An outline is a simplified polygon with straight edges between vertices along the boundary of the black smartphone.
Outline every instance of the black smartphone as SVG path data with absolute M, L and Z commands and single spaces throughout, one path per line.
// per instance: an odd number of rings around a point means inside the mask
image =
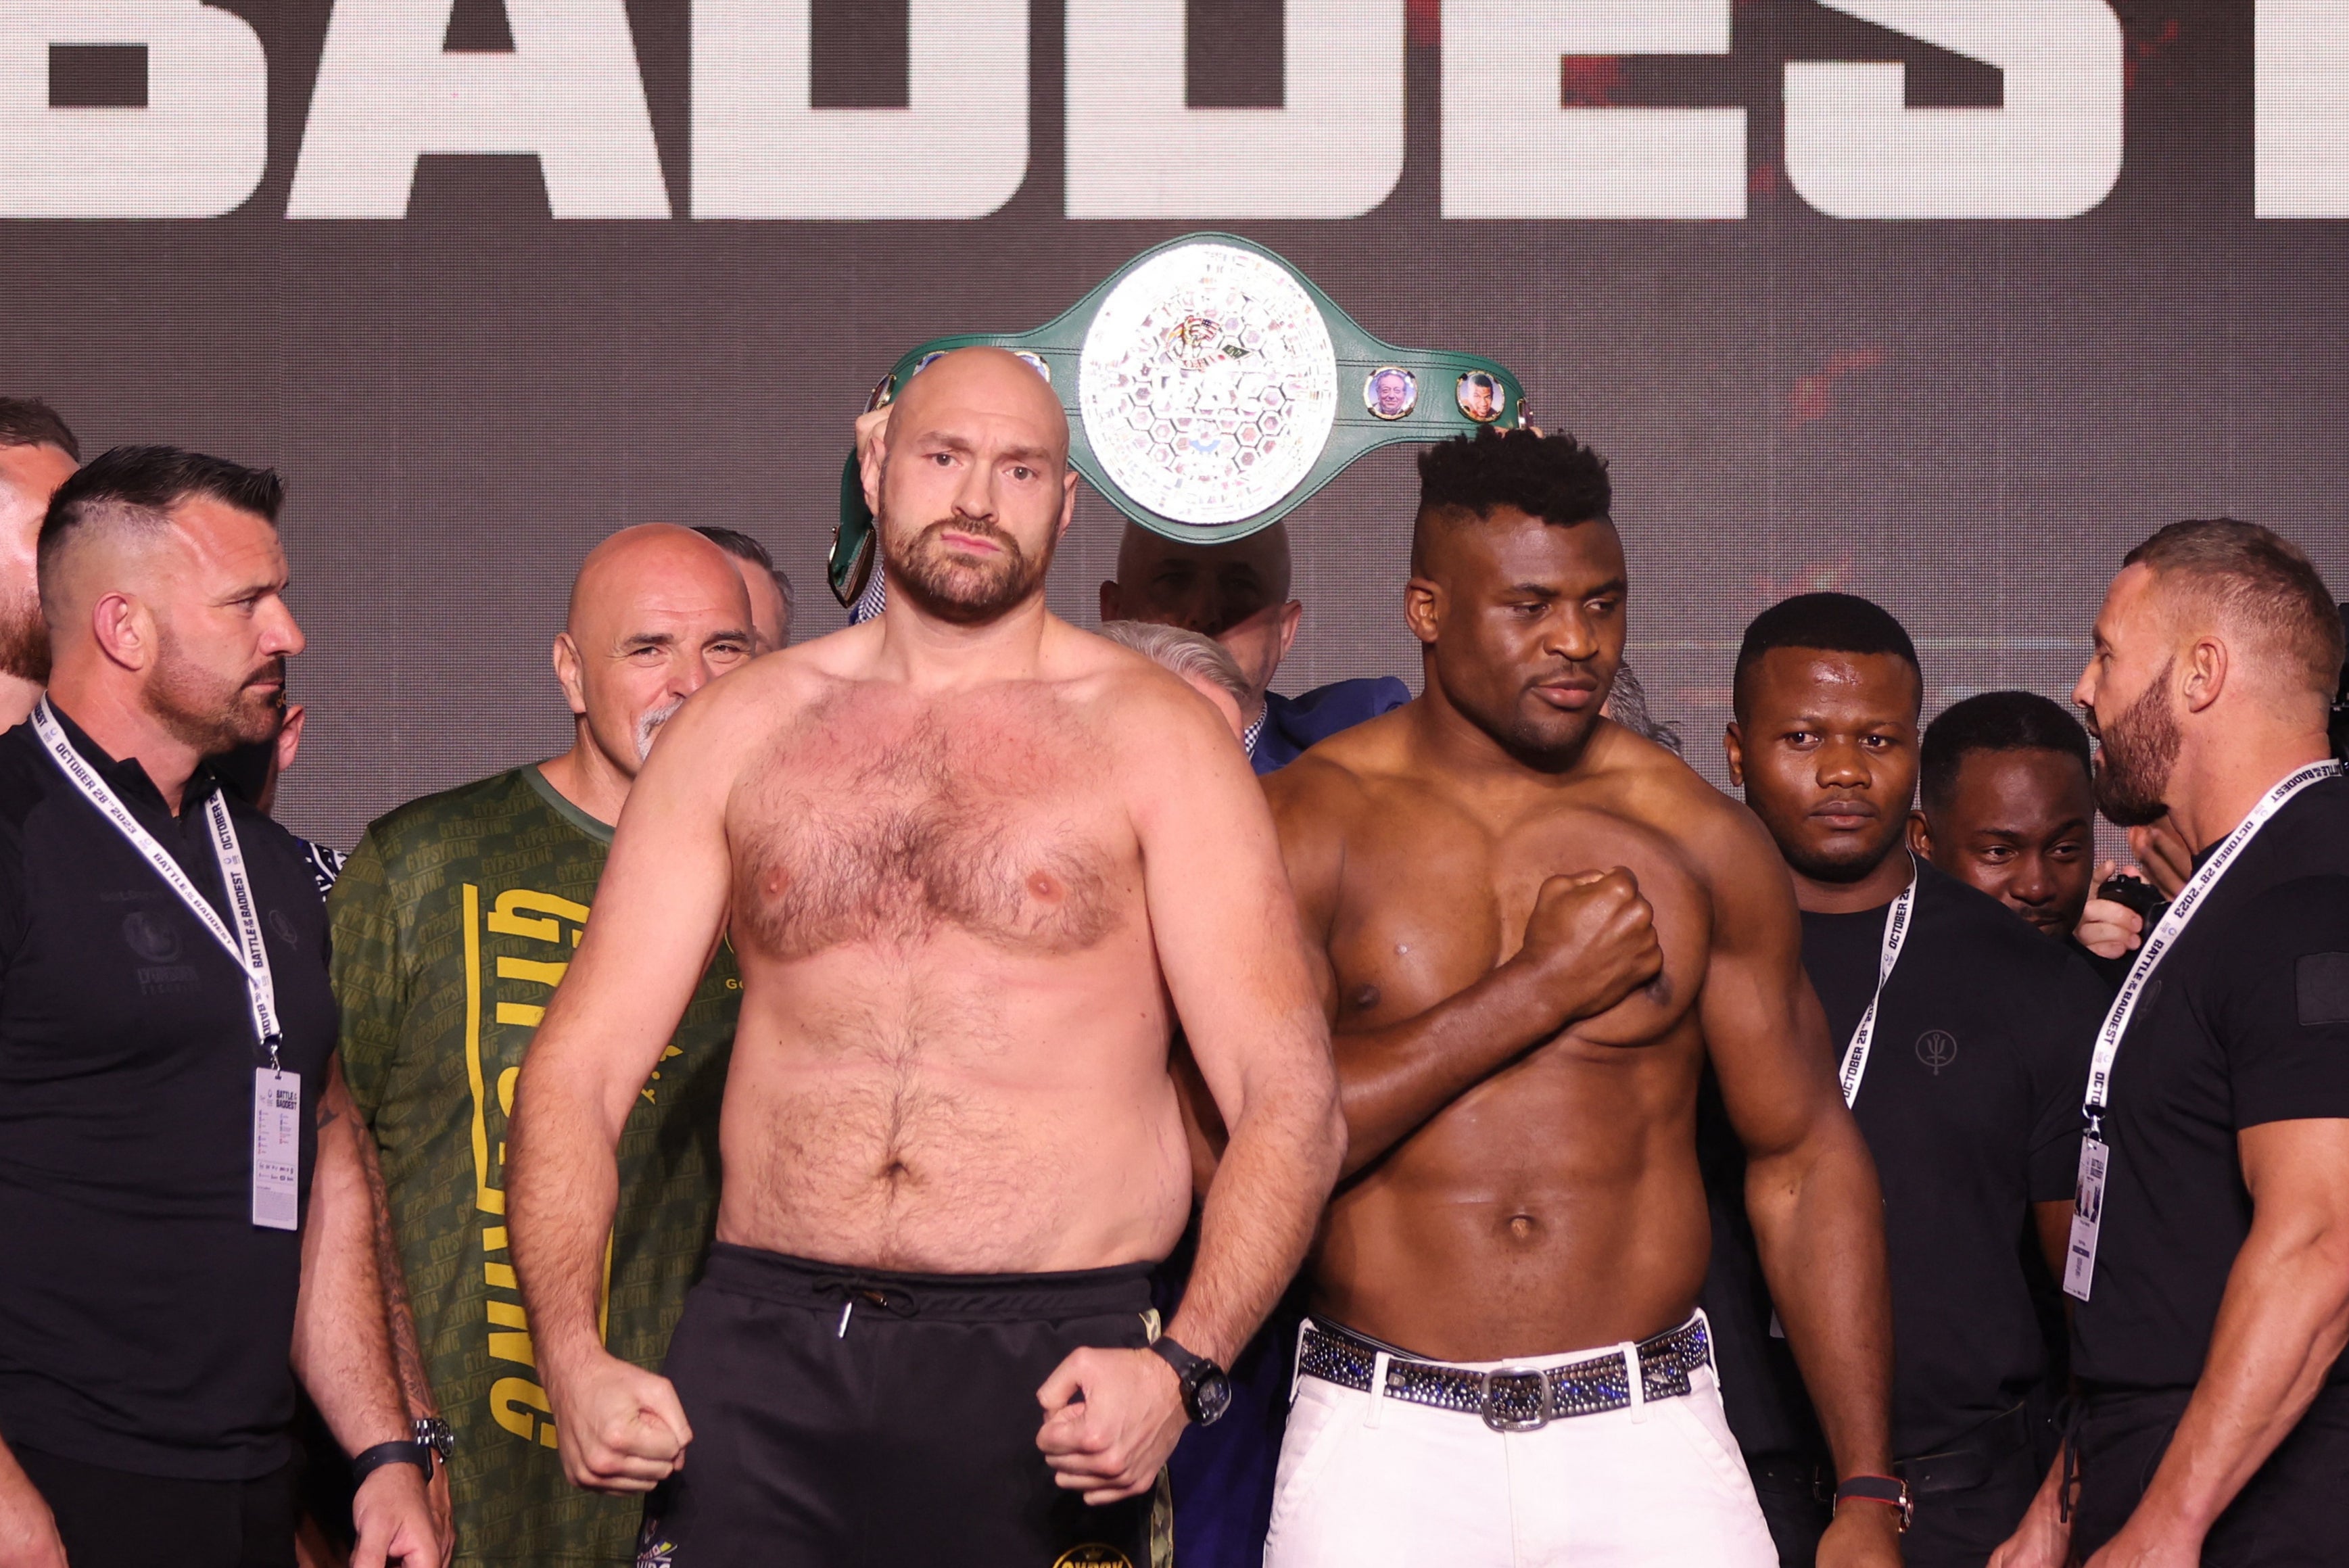
M 2147 880 L 2116 873 L 2101 883 L 2096 890 L 2096 897 L 2122 904 L 2137 913 L 2142 920 L 2150 921 L 2154 911 L 2166 902 L 2158 889 Z

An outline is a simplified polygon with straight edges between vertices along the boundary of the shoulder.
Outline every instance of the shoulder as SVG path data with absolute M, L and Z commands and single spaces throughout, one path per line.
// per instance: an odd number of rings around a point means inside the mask
M 1981 989 L 2027 1035 L 2046 1031 L 2066 1037 L 2095 1027 L 2109 1001 L 2110 990 L 2094 969 L 2068 943 L 2053 940 L 1992 897 L 1920 859 L 1919 867 L 1918 931 L 1955 952 L 1941 971 L 1971 988 L 1981 975 L 1996 975 L 1998 985 Z
M 1410 689 L 1401 678 L 1391 676 L 1350 678 L 1315 687 L 1293 698 L 1268 692 L 1266 704 L 1278 723 L 1292 733 L 1308 732 L 1319 738 L 1398 708 L 1412 700 Z
M 1404 766 L 1405 719 L 1398 711 L 1390 709 L 1334 731 L 1261 780 L 1286 834 L 1292 815 L 1340 820 L 1354 809 L 1368 807 L 1380 779 L 1399 774 Z
M 2278 960 L 2314 953 L 2349 950 L 2349 871 L 2325 870 L 2270 883 L 2222 914 L 2216 947 L 2264 967 Z
M 378 817 L 367 828 L 363 842 L 388 865 L 395 865 L 422 846 L 444 843 L 451 828 L 482 822 L 512 812 L 516 793 L 535 797 L 518 768 L 471 782 L 417 798 Z

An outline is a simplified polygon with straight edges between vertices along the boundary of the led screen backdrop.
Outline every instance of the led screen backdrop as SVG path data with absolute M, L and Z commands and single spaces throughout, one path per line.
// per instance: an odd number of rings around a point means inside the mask
M 732 524 L 765 539 L 801 585 L 802 637 L 842 624 L 820 582 L 848 424 L 881 368 L 925 337 L 1042 323 L 1145 245 L 1201 227 L 1237 231 L 1292 258 L 1375 334 L 1494 356 L 1526 380 L 1536 418 L 1609 454 L 1634 573 L 1632 659 L 1715 776 L 1731 650 L 1746 618 L 1782 593 L 1833 585 L 1880 598 L 1919 634 L 1934 706 L 1995 684 L 2067 689 L 2100 589 L 2122 551 L 2164 520 L 2230 512 L 2282 527 L 2349 593 L 2349 17 L 2333 0 L 1547 0 L 1396 4 L 1240 0 L 7 0 L 0 28 L 0 387 L 52 397 L 90 446 L 165 439 L 281 469 L 306 652 L 293 678 L 314 719 L 284 810 L 295 828 L 342 844 L 393 803 L 560 748 L 568 727 L 545 661 L 573 564 L 605 531 L 646 519 Z M 1414 480 L 1408 449 L 1362 462 L 1294 519 L 1306 627 L 1281 685 L 1418 669 L 1397 614 Z M 1055 608 L 1084 623 L 1114 556 L 1115 521 L 1090 498 L 1051 576 Z

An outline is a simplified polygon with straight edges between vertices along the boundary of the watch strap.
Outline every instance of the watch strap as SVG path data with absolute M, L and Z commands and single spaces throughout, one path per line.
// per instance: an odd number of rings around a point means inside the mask
M 1900 1529 L 1905 1533 L 1913 1517 L 1913 1508 L 1907 1482 L 1895 1478 L 1878 1475 L 1855 1475 L 1841 1481 L 1835 1490 L 1834 1501 L 1837 1511 L 1844 1501 L 1854 1500 L 1881 1504 L 1896 1509 Z
M 417 1465 L 429 1483 L 433 1474 L 433 1449 L 429 1445 L 409 1439 L 374 1445 L 353 1457 L 351 1467 L 352 1480 L 355 1487 L 377 1470 L 391 1464 L 407 1463 Z
M 1245 538 L 1280 520 L 1363 455 L 1393 443 L 1436 441 L 1489 426 L 1506 430 L 1526 422 L 1524 391 L 1516 377 L 1495 361 L 1471 354 L 1395 346 L 1368 332 L 1292 264 L 1262 246 L 1229 234 L 1199 232 L 1163 243 L 1134 256 L 1073 306 L 1042 325 L 1025 332 L 954 335 L 932 339 L 906 352 L 874 387 L 867 408 L 885 406 L 930 358 L 965 346 L 997 346 L 1021 355 L 1043 374 L 1069 417 L 1071 464 L 1121 514 L 1166 537 L 1210 545 Z M 1133 498 L 1111 478 L 1085 428 L 1079 381 L 1085 339 L 1105 301 L 1130 273 L 1166 251 L 1195 244 L 1226 245 L 1254 252 L 1286 270 L 1311 300 L 1328 329 L 1336 366 L 1336 410 L 1320 454 L 1293 488 L 1268 508 L 1236 521 L 1203 526 L 1165 516 Z M 854 603 L 869 581 L 875 556 L 873 515 L 864 500 L 861 475 L 853 453 L 843 474 L 840 517 L 828 564 L 829 585 L 843 605 Z M 1380 400 L 1376 382 L 1388 370 L 1401 373 L 1410 396 Z

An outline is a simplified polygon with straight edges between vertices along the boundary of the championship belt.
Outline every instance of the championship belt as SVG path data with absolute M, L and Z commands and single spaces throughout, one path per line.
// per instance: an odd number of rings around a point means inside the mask
M 910 377 L 945 352 L 975 345 L 1005 347 L 1032 366 L 1056 391 L 1069 417 L 1072 466 L 1123 515 L 1166 537 L 1211 544 L 1243 539 L 1279 521 L 1363 454 L 1396 442 L 1433 442 L 1489 425 L 1508 429 L 1526 422 L 1520 383 L 1495 361 L 1467 354 L 1401 348 L 1369 334 L 1290 263 L 1266 248 L 1232 235 L 1197 232 L 1140 253 L 1068 311 L 1030 333 L 962 335 L 934 339 L 906 353 L 875 387 L 867 408 L 885 406 Z M 865 591 L 875 556 L 875 528 L 853 454 L 843 475 L 840 520 L 827 567 L 831 589 L 844 606 Z

